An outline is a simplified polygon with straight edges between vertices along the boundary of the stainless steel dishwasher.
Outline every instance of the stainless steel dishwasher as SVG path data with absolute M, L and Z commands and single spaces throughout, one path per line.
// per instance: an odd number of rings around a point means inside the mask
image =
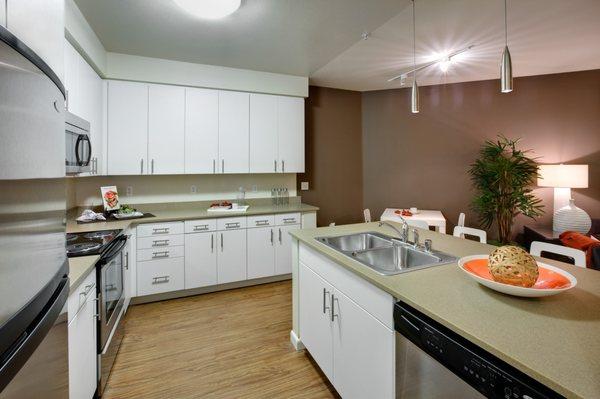
M 397 302 L 394 309 L 394 318 L 396 334 L 396 397 L 404 399 L 456 399 L 484 398 L 519 399 L 564 398 L 555 392 L 501 360 L 431 319 L 403 302 Z

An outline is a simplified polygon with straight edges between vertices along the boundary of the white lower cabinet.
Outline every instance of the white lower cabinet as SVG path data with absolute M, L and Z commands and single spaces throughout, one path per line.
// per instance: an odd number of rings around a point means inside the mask
M 291 225 L 279 226 L 277 228 L 277 241 L 275 247 L 275 275 L 288 274 L 292 272 L 292 238 L 289 233 L 294 230 L 300 229 L 302 227 L 298 224 Z
M 246 258 L 247 250 L 246 229 L 238 229 L 236 230 L 221 231 L 217 233 L 218 244 L 217 267 L 217 280 L 218 284 L 222 284 L 227 283 L 245 280 L 247 279 L 247 271 Z
M 204 232 L 202 233 L 191 233 L 185 235 L 185 289 L 195 288 L 214 285 L 217 285 L 217 267 L 216 232 Z
M 247 230 L 247 244 L 248 248 L 247 263 L 247 274 L 248 279 L 258 278 L 272 276 L 275 274 L 275 234 L 274 227 L 261 227 L 259 228 L 251 228 Z
M 176 258 L 170 258 L 138 262 L 137 285 L 137 290 L 139 296 L 148 295 L 180 290 L 184 289 L 184 257 L 178 257 Z
M 128 236 L 128 240 L 124 249 L 124 257 L 125 255 L 123 270 L 124 301 L 123 309 L 124 313 L 127 311 L 130 301 L 135 291 L 135 285 L 133 281 L 135 278 L 134 266 L 136 262 L 135 250 L 136 246 L 136 238 L 135 229 L 128 229 L 125 234 Z
M 359 398 L 395 398 L 395 335 L 394 331 L 364 309 L 348 295 L 340 290 L 353 289 L 351 284 L 346 285 L 348 278 L 360 279 L 359 277 L 341 273 L 341 281 L 328 281 L 304 264 L 301 257 L 299 269 L 299 331 L 302 342 L 341 396 L 346 399 Z M 379 299 L 362 296 L 361 301 L 366 299 L 371 305 Z M 362 294 L 368 294 L 368 290 L 361 290 Z
M 97 335 L 96 303 L 95 299 L 96 295 L 96 273 L 95 268 L 75 291 L 70 294 L 68 301 L 69 314 L 68 335 L 69 348 L 68 352 L 69 364 L 69 398 L 92 399 L 97 385 L 97 360 L 96 353 Z

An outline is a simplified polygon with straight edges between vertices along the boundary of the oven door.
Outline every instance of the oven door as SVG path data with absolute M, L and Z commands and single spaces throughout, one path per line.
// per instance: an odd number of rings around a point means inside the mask
M 124 264 L 123 260 L 124 256 L 123 249 L 126 243 L 127 236 L 119 236 L 113 241 L 113 245 L 107 250 L 106 257 L 103 255 L 102 259 L 103 261 L 99 270 L 99 278 L 100 326 L 100 342 L 99 353 L 105 348 L 110 336 L 116 325 L 123 307 L 124 299 L 123 268 Z

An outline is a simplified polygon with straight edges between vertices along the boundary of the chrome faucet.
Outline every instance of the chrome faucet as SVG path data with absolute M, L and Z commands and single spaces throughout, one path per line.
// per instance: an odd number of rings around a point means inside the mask
M 412 229 L 412 230 L 414 241 L 413 245 L 415 249 L 419 248 L 419 233 L 417 229 L 415 228 Z
M 397 232 L 400 237 L 400 240 L 405 243 L 409 242 L 408 241 L 408 232 L 409 228 L 408 224 L 405 219 L 400 216 L 400 217 L 402 221 L 402 225 L 401 230 L 399 229 L 394 225 L 386 221 L 380 221 L 379 223 L 379 227 L 386 225 L 390 227 L 395 231 Z

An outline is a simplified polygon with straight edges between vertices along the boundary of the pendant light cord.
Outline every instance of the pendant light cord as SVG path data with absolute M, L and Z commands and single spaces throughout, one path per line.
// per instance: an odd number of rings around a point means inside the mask
M 507 46 L 507 0 L 504 0 L 504 9 L 505 13 L 504 17 L 505 27 L 505 46 Z
M 416 33 L 415 35 L 416 30 L 415 25 L 415 0 L 412 0 L 412 9 L 413 29 L 413 67 L 416 69 Z M 416 78 L 416 70 L 414 71 L 414 75 Z

